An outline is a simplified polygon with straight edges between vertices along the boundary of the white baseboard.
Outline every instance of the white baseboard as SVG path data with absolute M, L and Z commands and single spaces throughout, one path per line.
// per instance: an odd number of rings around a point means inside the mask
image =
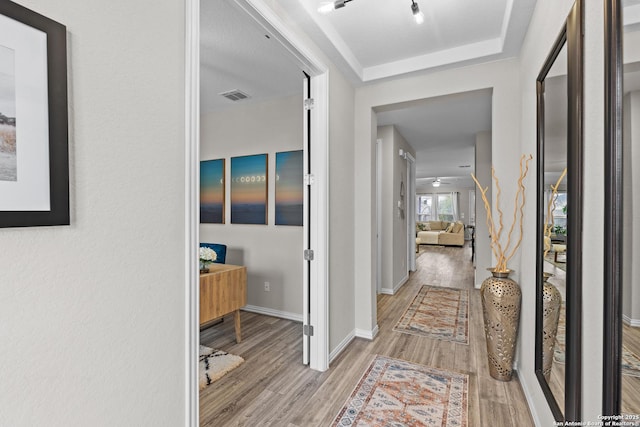
M 478 278 L 477 271 L 477 269 L 474 269 L 474 286 L 476 289 L 480 289 L 482 284 L 483 279 L 479 282 L 477 282 Z
M 533 398 L 528 387 L 526 383 L 519 374 L 518 370 L 514 369 L 518 374 L 518 379 L 523 391 L 535 426 L 540 427 L 542 426 L 539 416 L 537 412 L 533 403 Z
M 350 343 L 354 340 L 356 336 L 355 329 L 349 333 L 342 342 L 340 342 L 336 348 L 332 351 L 331 352 L 329 356 L 329 364 L 344 351 Z
M 298 322 L 302 322 L 304 317 L 300 314 L 282 311 L 272 309 L 268 308 L 251 305 L 246 305 L 240 310 L 261 314 L 281 318 Z
M 409 279 L 409 273 L 407 273 L 394 287 L 393 289 L 385 288 L 381 288 L 380 292 L 381 294 L 394 295 Z
M 373 329 L 374 330 L 369 330 L 355 329 L 355 336 L 361 338 L 367 339 L 369 340 L 373 340 L 377 334 L 379 330 L 377 323 Z
M 625 315 L 623 315 L 623 322 L 629 326 L 634 327 L 640 327 L 640 319 L 633 319 Z

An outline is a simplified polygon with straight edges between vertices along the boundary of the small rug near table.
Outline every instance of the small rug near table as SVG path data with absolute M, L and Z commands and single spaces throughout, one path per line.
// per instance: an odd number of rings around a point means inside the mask
M 334 420 L 331 426 L 361 426 L 376 427 L 399 426 L 422 426 L 467 427 L 468 419 L 468 375 L 433 368 L 401 360 L 377 355 L 369 366 L 349 398 Z
M 244 362 L 243 358 L 223 351 L 214 349 L 200 345 L 199 353 L 199 389 L 202 390 L 212 383 L 220 378 Z
M 412 334 L 459 343 L 468 344 L 468 330 L 469 290 L 423 285 L 396 325 L 393 330 L 399 332 Z
M 563 302 L 561 306 L 561 311 L 558 324 L 558 328 L 554 350 L 554 361 L 559 363 L 564 364 L 566 359 L 565 346 L 566 334 L 565 317 L 566 319 L 565 303 Z M 622 349 L 621 372 L 622 374 L 636 377 L 640 377 L 640 358 L 623 344 Z

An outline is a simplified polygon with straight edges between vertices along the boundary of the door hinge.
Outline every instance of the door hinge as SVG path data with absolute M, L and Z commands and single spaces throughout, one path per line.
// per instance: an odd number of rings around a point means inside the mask
M 303 255 L 304 253 L 304 260 L 308 261 L 312 261 L 314 258 L 314 251 L 311 249 L 305 249 Z
M 308 336 L 313 336 L 314 334 L 314 329 L 312 325 L 303 325 L 303 335 Z
M 311 185 L 315 183 L 315 178 L 313 174 L 305 174 L 304 177 L 304 185 Z
M 312 110 L 314 107 L 314 99 L 312 98 L 308 98 L 304 100 L 304 106 L 305 110 Z

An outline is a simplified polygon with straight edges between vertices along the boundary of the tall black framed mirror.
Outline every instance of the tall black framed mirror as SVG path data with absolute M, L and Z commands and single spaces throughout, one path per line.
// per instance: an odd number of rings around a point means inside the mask
M 640 425 L 640 266 L 637 261 L 640 250 L 640 227 L 639 223 L 640 207 L 638 196 L 640 189 L 640 172 L 638 164 L 640 149 L 640 0 L 605 0 L 605 181 L 604 304 L 604 330 L 603 415 L 619 416 L 630 425 Z
M 537 78 L 537 203 L 535 372 L 556 421 L 581 421 L 581 311 L 582 193 L 583 148 L 582 137 L 583 62 L 583 13 L 582 0 L 577 0 L 574 5 Z

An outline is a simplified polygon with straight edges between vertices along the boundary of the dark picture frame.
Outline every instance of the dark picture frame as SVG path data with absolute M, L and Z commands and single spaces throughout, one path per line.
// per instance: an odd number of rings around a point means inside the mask
M 583 0 L 576 0 L 536 80 L 537 108 L 537 174 L 536 295 L 535 373 L 547 401 L 557 423 L 580 422 L 582 417 L 582 234 L 584 179 L 583 108 L 584 74 L 584 9 Z M 569 211 L 567 218 L 566 317 L 565 359 L 564 402 L 557 402 L 544 375 L 543 368 L 543 317 L 544 303 L 543 292 L 544 212 L 547 205 L 544 195 L 545 117 L 545 80 L 555 60 L 565 43 L 567 47 L 567 172 L 567 204 Z
M 276 152 L 275 200 L 275 225 L 299 226 L 303 226 L 304 182 L 304 173 L 303 150 L 294 150 L 296 151 Z
M 226 181 L 225 177 L 226 169 L 225 159 L 217 159 L 213 160 L 200 161 L 200 223 L 225 224 L 225 200 L 226 194 L 225 189 Z
M 16 106 L 25 105 L 30 108 L 17 108 L 13 123 L 17 130 L 14 140 L 17 169 L 17 178 L 12 182 L 0 181 L 0 200 L 5 200 L 0 207 L 0 227 L 19 227 L 65 225 L 70 225 L 67 87 L 67 47 L 65 26 L 11 1 L 3 0 L 0 5 L 0 45 L 7 49 L 19 50 L 31 58 L 36 58 L 38 63 L 46 64 L 46 71 L 31 80 L 31 73 L 26 78 L 24 71 L 31 64 L 21 60 L 15 64 L 15 75 L 28 84 L 33 84 L 44 89 L 37 91 L 35 99 L 29 102 L 21 102 L 21 82 L 15 81 Z M 22 24 L 19 31 L 14 31 L 11 27 L 17 23 Z M 20 132 L 24 130 L 35 128 L 40 132 Z M 31 201 L 29 197 L 38 197 L 38 201 Z M 46 110 L 48 114 L 31 112 L 41 111 Z M 32 40 L 43 40 L 33 44 Z M 10 32 L 11 38 L 5 37 Z
M 604 182 L 604 225 L 604 269 L 603 332 L 603 365 L 602 416 L 620 416 L 622 401 L 622 383 L 621 372 L 623 333 L 622 323 L 623 315 L 622 305 L 623 293 L 623 214 L 624 209 L 623 164 L 623 97 L 624 75 L 623 46 L 624 41 L 623 30 L 623 3 L 619 0 L 604 0 L 605 26 L 604 49 L 605 95 Z
M 230 186 L 231 224 L 252 224 L 267 225 L 268 189 L 268 154 L 231 157 L 231 181 Z

